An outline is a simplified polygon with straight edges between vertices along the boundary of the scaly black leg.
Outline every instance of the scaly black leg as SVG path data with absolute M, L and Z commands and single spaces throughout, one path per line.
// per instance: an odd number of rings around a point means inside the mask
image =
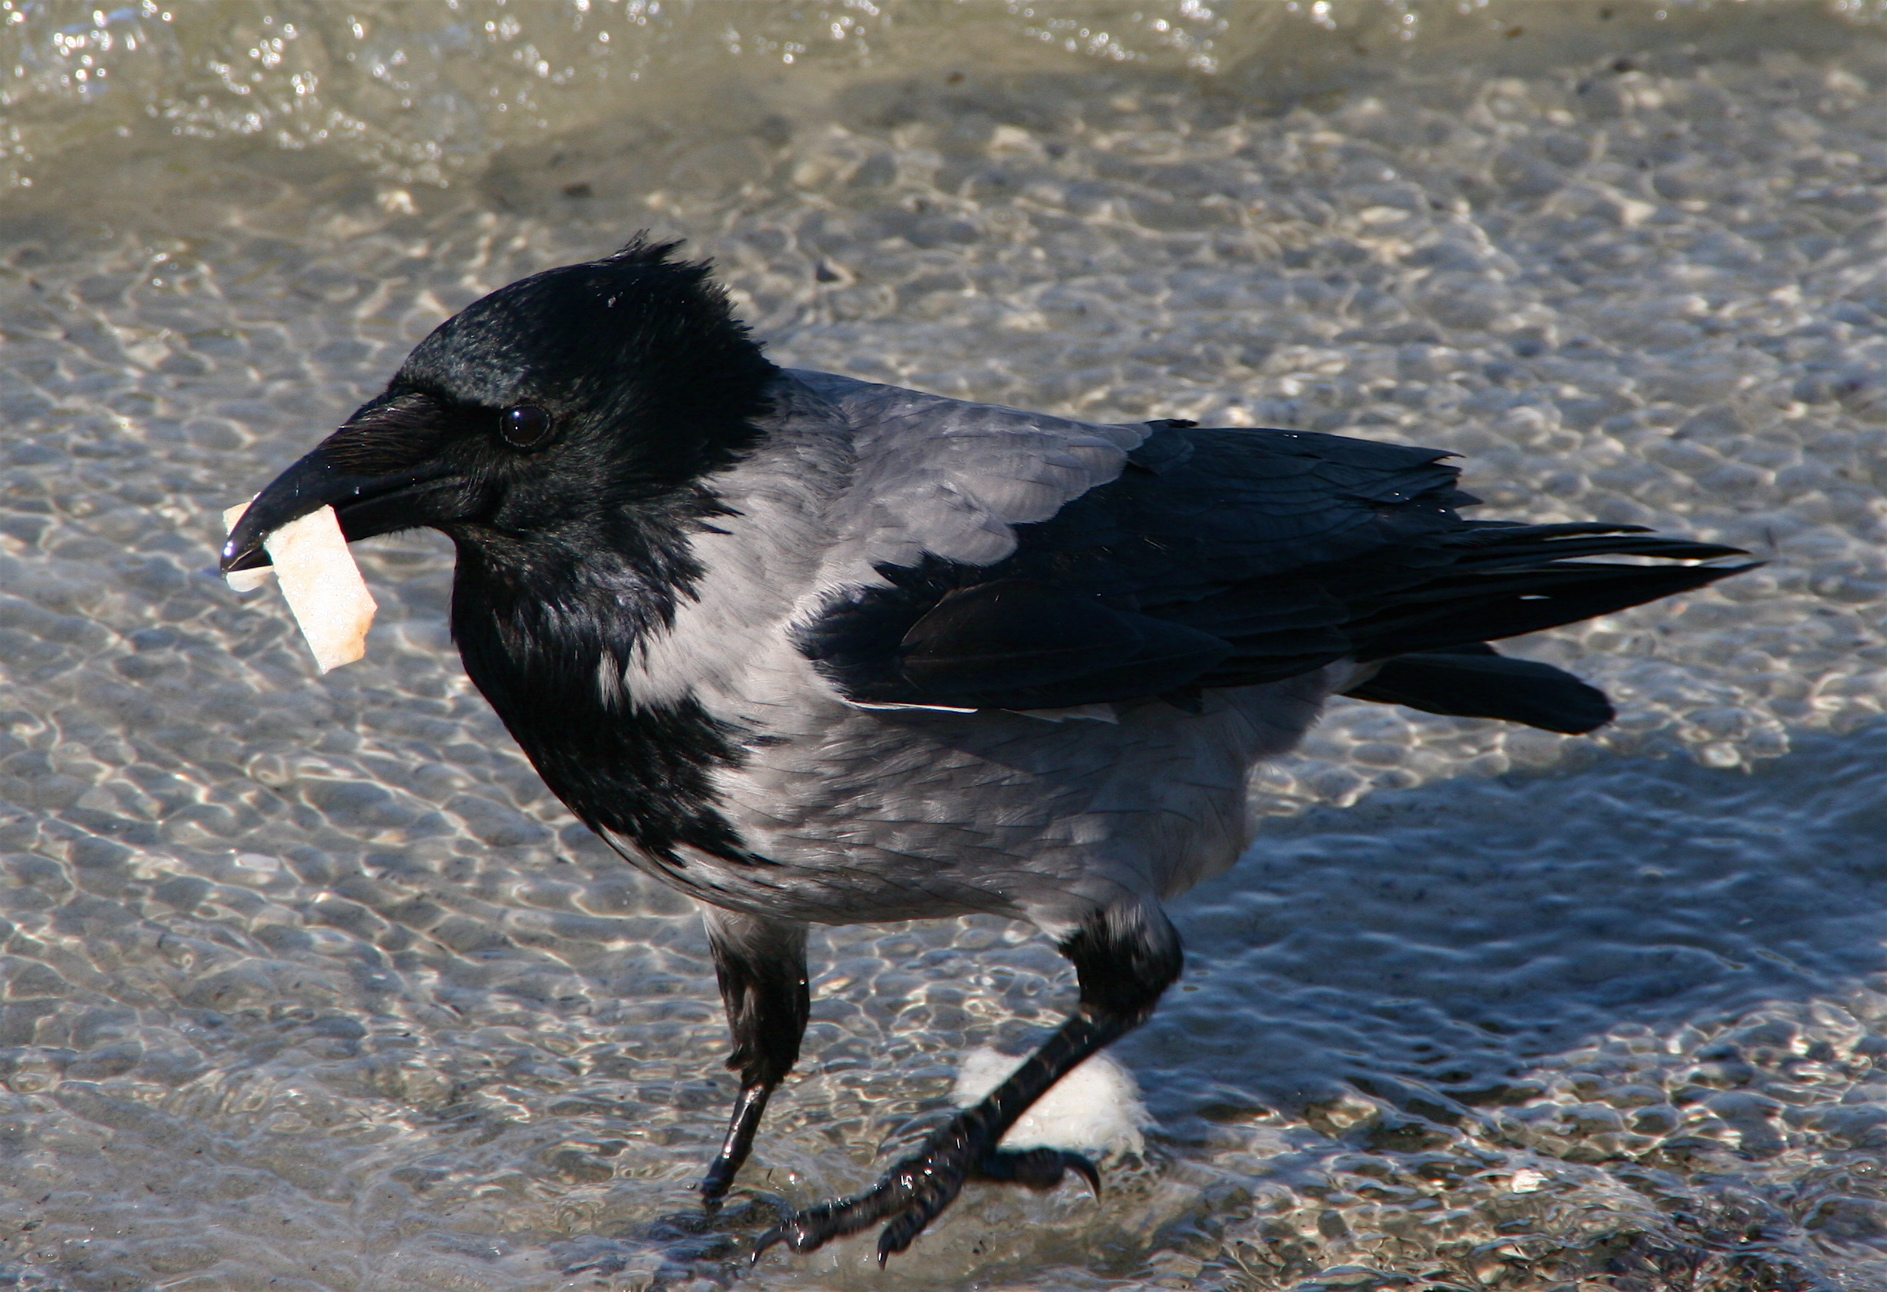
M 1070 1169 L 1086 1178 L 1098 1193 L 1098 1177 L 1091 1163 L 1078 1155 L 1051 1150 L 1003 1152 L 995 1145 L 1030 1105 L 1082 1061 L 1145 1020 L 1182 967 L 1182 954 L 1177 935 L 1157 907 L 1136 904 L 1100 911 L 1060 946 L 1076 966 L 1081 990 L 1080 1007 L 1042 1047 L 982 1101 L 955 1116 L 914 1155 L 898 1163 L 869 1191 L 809 1208 L 763 1236 L 755 1248 L 755 1259 L 777 1242 L 801 1253 L 888 1219 L 878 1243 L 879 1262 L 904 1249 L 954 1200 L 966 1180 L 979 1178 L 1024 1184 L 1037 1189 L 1055 1187 Z
M 771 1094 L 796 1061 L 809 1010 L 804 925 L 771 921 L 708 907 L 704 914 L 734 1045 L 726 1065 L 741 1076 L 741 1088 L 723 1145 L 698 1189 L 706 1203 L 713 1206 L 725 1194 L 748 1155 Z

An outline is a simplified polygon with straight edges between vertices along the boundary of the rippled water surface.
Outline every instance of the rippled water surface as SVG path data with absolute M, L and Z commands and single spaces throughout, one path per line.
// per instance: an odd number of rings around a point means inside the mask
M 1887 28 L 1862 4 L 1278 4 L 681 6 L 673 3 L 0 5 L 0 1082 L 0 1288 L 532 1289 L 667 1286 L 1350 1289 L 1887 1289 L 1887 505 Z M 520 274 L 606 251 L 645 226 L 710 254 L 779 360 L 1062 413 L 1335 430 L 1457 449 L 1489 515 L 1647 523 L 1747 546 L 1770 564 L 1711 590 L 1526 642 L 1612 691 L 1621 721 L 1582 740 L 1348 702 L 1252 791 L 1269 822 L 1245 863 L 1176 907 L 1192 966 L 1153 1024 L 1118 1047 L 1158 1123 L 1095 1200 L 977 1188 L 883 1276 L 861 1242 L 747 1268 L 744 1251 L 778 1206 L 855 1188 L 945 1109 L 960 1053 L 983 1043 L 1019 1053 L 1072 1002 L 1071 976 L 1041 939 L 994 920 L 829 931 L 814 938 L 815 1021 L 734 1204 L 708 1224 L 687 1191 L 716 1142 L 733 1085 L 705 941 L 687 904 L 617 864 L 551 800 L 462 675 L 444 630 L 450 551 L 430 535 L 371 541 L 360 556 L 382 608 L 365 662 L 318 677 L 275 592 L 240 599 L 209 573 L 218 517 L 337 423 L 449 311 Z

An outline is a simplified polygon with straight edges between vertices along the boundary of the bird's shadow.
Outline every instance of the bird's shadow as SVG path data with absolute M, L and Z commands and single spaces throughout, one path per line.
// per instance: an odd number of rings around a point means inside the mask
M 1620 759 L 1568 774 L 1465 779 L 1376 796 L 1351 809 L 1322 808 L 1268 827 L 1241 865 L 1174 906 L 1190 954 L 1187 978 L 1146 1028 L 1122 1048 L 1175 1080 L 1206 1055 L 1213 1073 L 1247 1073 L 1276 1099 L 1291 1103 L 1292 1071 L 1349 1078 L 1401 1074 L 1464 1091 L 1539 1057 L 1577 1048 L 1624 1027 L 1668 1034 L 1688 1026 L 1708 1030 L 1775 1003 L 1803 1004 L 1847 995 L 1887 965 L 1887 863 L 1877 845 L 1887 799 L 1887 720 L 1847 735 L 1809 734 L 1793 754 L 1746 771 L 1713 771 L 1683 757 Z M 1314 1098 L 1315 1080 L 1294 1086 Z
M 1845 734 L 1807 733 L 1792 754 L 1745 771 L 1713 771 L 1684 756 L 1619 759 L 1568 772 L 1453 780 L 1271 824 L 1242 864 L 1174 907 L 1190 956 L 1188 975 L 1148 1026 L 1119 1046 L 1182 1157 L 1211 1142 L 1226 1109 L 1314 1135 L 1294 1173 L 1309 1181 L 1347 1152 L 1394 1160 L 1453 1142 L 1588 1165 L 1626 1187 L 1657 1169 L 1685 1199 L 1668 1225 L 1603 1258 L 1651 1282 L 1693 1260 L 1724 1269 L 1696 1286 L 1738 1286 L 1714 1240 L 1735 1229 L 1742 1260 L 1764 1243 L 1811 1258 L 1830 1238 L 1868 1243 L 1874 1230 L 1817 1212 L 1820 1183 L 1797 1188 L 1763 1173 L 1800 1157 L 1809 1173 L 1839 1174 L 1852 1152 L 1879 1147 L 1884 1138 L 1816 1119 L 1824 1106 L 1852 1119 L 1876 1054 L 1887 1047 L 1871 1020 L 1887 957 L 1887 858 L 1879 848 L 1887 811 L 1887 720 Z M 1635 1103 L 1664 1106 L 1675 1123 L 1649 1136 L 1534 1138 L 1525 1117 L 1609 1103 L 1636 1129 Z M 1802 1112 L 1734 1112 L 1733 1099 L 1776 1093 L 1812 1106 Z M 1765 1286 L 1792 1286 L 1810 1265 L 1782 1260 Z M 1278 1179 L 1294 1175 L 1289 1153 L 1269 1163 Z M 1698 1118 L 1718 1123 L 1717 1140 L 1695 1134 Z

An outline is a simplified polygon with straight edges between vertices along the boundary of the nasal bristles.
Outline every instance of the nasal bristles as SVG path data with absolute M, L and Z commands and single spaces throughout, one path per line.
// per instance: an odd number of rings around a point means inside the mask
M 347 474 L 384 475 L 410 468 L 431 458 L 452 432 L 452 410 L 433 397 L 419 392 L 405 392 L 365 406 L 323 443 L 322 451 L 334 468 Z

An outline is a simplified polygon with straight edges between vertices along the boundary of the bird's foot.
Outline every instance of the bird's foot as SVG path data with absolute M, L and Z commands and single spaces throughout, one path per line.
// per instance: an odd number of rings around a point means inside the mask
M 705 1176 L 695 1188 L 701 1197 L 704 1208 L 711 1211 L 720 1206 L 738 1171 L 740 1164 L 724 1156 L 716 1159 L 710 1166 Z
M 889 1219 L 878 1241 L 878 1260 L 881 1268 L 892 1254 L 903 1251 L 954 1200 L 964 1183 L 971 1179 L 1020 1184 L 1039 1191 L 1055 1188 L 1070 1170 L 1083 1178 L 1097 1197 L 1101 1194 L 1098 1172 L 1089 1159 L 1074 1153 L 1044 1148 L 1016 1151 L 976 1150 L 961 1137 L 945 1133 L 919 1154 L 895 1165 L 871 1190 L 795 1212 L 755 1243 L 754 1260 L 782 1241 L 795 1253 L 811 1252 L 835 1238 L 854 1233 Z

